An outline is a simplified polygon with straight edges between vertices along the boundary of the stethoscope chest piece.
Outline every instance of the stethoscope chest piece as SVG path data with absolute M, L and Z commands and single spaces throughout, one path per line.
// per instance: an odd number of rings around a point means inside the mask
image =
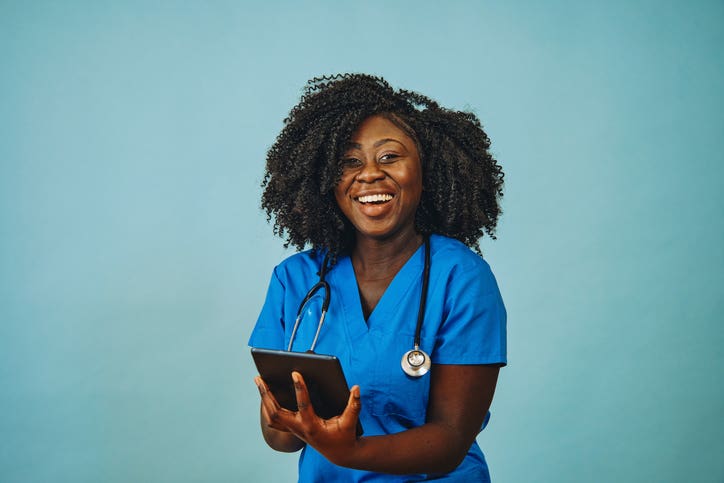
M 431 364 L 430 356 L 418 348 L 406 352 L 403 356 L 401 362 L 402 370 L 408 375 L 412 377 L 420 377 L 426 374 L 430 370 Z

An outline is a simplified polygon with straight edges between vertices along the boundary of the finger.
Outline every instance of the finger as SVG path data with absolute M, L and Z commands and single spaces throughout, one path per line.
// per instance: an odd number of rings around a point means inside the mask
M 255 385 L 256 384 L 260 394 L 262 401 L 269 399 L 276 403 L 276 400 L 263 379 L 259 375 L 254 378 Z
M 302 376 L 299 372 L 293 371 L 292 374 L 292 378 L 294 383 L 295 393 L 299 414 L 305 418 L 317 415 L 316 414 L 312 406 L 306 384 Z
M 281 407 L 272 393 L 266 384 L 258 375 L 255 380 L 261 396 L 262 407 L 262 411 L 267 420 L 268 427 L 281 430 L 288 430 L 287 428 L 286 421 L 290 418 L 289 411 Z
M 273 395 L 266 384 L 258 375 L 255 379 L 255 382 L 258 388 L 261 397 L 262 407 L 267 417 L 271 420 L 271 414 L 277 411 L 280 407 Z
M 257 375 L 258 376 L 254 377 L 254 382 L 258 389 L 261 397 L 263 397 L 265 392 L 267 389 L 267 387 L 265 383 L 261 377 Z
M 350 394 L 347 405 L 340 418 L 339 423 L 340 429 L 345 430 L 356 427 L 361 409 L 361 405 L 360 388 L 356 384 L 350 391 Z

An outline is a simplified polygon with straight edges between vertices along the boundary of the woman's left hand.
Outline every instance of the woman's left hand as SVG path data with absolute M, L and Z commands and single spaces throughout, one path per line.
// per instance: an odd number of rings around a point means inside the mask
M 359 385 L 351 388 L 348 402 L 342 414 L 329 419 L 320 418 L 315 412 L 310 400 L 308 389 L 301 374 L 295 371 L 292 375 L 295 389 L 298 411 L 291 411 L 280 406 L 261 378 L 256 381 L 261 393 L 263 406 L 269 418 L 269 426 L 280 431 L 288 431 L 314 448 L 335 464 L 344 465 L 345 461 L 354 451 L 359 441 L 356 434 L 357 424 L 361 408 L 360 391 Z

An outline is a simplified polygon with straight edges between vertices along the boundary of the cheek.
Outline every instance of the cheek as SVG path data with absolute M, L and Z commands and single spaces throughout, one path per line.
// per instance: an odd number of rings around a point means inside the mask
M 420 170 L 408 170 L 405 174 L 404 180 L 406 188 L 408 191 L 419 197 L 423 190 L 423 185 L 422 174 Z
M 342 174 L 342 175 L 337 183 L 334 188 L 334 195 L 338 202 L 342 199 L 346 198 L 347 191 L 354 180 L 354 174 Z
M 334 196 L 338 206 L 343 201 L 345 197 L 344 189 L 341 186 L 341 182 L 335 186 L 333 193 L 334 191 Z
M 340 180 L 340 181 L 335 187 L 333 191 L 335 200 L 338 207 L 346 216 L 346 207 L 349 201 L 345 191 L 347 191 L 345 187 L 344 180 Z

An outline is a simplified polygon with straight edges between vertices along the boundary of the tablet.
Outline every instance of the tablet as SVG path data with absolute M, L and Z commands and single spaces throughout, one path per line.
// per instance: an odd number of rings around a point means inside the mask
M 252 348 L 251 353 L 260 376 L 264 380 L 279 404 L 286 409 L 297 411 L 296 397 L 291 372 L 296 371 L 302 375 L 308 389 L 312 406 L 316 414 L 324 419 L 328 419 L 342 414 L 348 402 L 350 392 L 339 361 L 336 356 L 256 348 Z M 358 436 L 362 434 L 362 427 L 358 420 L 357 431 Z

